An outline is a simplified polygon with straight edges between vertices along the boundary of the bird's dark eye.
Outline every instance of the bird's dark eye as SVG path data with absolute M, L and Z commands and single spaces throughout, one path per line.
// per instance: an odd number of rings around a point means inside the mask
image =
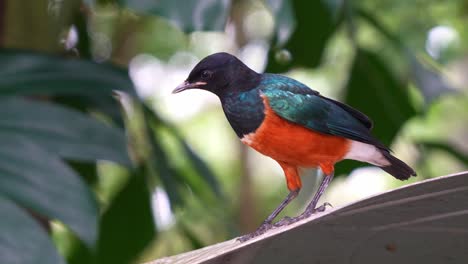
M 212 72 L 208 70 L 204 70 L 206 71 L 203 71 L 201 75 L 202 79 L 206 80 L 210 78 L 211 78 L 212 74 Z

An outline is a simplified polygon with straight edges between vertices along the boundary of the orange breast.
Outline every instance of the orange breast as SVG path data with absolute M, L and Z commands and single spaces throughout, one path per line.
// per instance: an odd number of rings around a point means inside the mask
M 312 130 L 288 121 L 277 115 L 270 107 L 267 98 L 263 97 L 265 108 L 265 119 L 259 128 L 253 133 L 247 135 L 242 138 L 243 143 L 253 148 L 261 153 L 270 157 L 281 163 L 285 163 L 299 167 L 320 167 L 324 173 L 328 174 L 332 172 L 334 164 L 342 159 L 350 147 L 350 141 L 346 138 L 319 133 Z

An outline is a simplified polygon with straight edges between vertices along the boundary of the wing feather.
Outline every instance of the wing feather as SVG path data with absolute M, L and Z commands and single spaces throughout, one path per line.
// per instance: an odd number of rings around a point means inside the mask
M 298 82 L 287 77 L 281 76 L 281 81 L 274 82 L 270 80 L 262 82 L 260 89 L 263 95 L 267 97 L 270 106 L 276 114 L 287 120 L 301 125 L 318 132 L 342 137 L 373 145 L 382 149 L 388 150 L 389 149 L 371 135 L 372 122 L 367 116 L 349 106 L 334 100 L 321 96 L 317 92 Z M 270 75 L 269 78 L 277 78 Z

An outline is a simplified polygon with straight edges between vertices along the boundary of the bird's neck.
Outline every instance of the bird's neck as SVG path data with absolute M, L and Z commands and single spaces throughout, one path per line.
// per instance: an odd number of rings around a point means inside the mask
M 241 67 L 237 67 L 232 69 L 227 73 L 228 77 L 224 87 L 215 91 L 215 92 L 222 100 L 224 97 L 228 97 L 254 89 L 261 83 L 262 75 L 256 72 L 244 65 Z
M 256 130 L 261 124 L 264 118 L 264 107 L 263 102 L 259 94 L 259 89 L 251 89 L 244 91 L 238 91 L 234 93 L 230 93 L 223 97 L 220 97 L 223 109 L 227 119 L 239 138 L 241 138 L 245 135 L 256 131 Z

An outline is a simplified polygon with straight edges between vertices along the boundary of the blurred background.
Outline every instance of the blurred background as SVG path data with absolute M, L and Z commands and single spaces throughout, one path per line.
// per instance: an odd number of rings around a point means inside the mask
M 393 149 L 395 155 L 415 168 L 419 176 L 402 183 L 379 169 L 358 162 L 344 161 L 336 166 L 336 177 L 322 199 L 336 207 L 413 182 L 466 170 L 468 164 L 468 0 L 359 1 L 337 0 L 300 1 L 296 0 L 84 0 L 0 0 L 0 132 L 0 141 L 3 145 L 0 155 L 0 198 L 2 215 L 11 215 L 0 226 L 3 236 L 13 238 L 13 246 L 0 242 L 0 251 L 12 258 L 28 258 L 21 255 L 27 245 L 32 257 L 39 253 L 50 263 L 135 263 L 184 252 L 229 239 L 254 230 L 288 193 L 280 166 L 273 161 L 243 146 L 226 121 L 218 100 L 212 93 L 194 90 L 172 96 L 171 91 L 186 78 L 195 64 L 206 56 L 219 51 L 226 51 L 235 55 L 256 71 L 279 73 L 295 78 L 324 95 L 344 102 L 362 111 L 375 121 L 373 134 Z M 303 178 L 304 186 L 299 197 L 281 215 L 297 216 L 309 201 L 321 176 L 319 172 L 311 170 Z

